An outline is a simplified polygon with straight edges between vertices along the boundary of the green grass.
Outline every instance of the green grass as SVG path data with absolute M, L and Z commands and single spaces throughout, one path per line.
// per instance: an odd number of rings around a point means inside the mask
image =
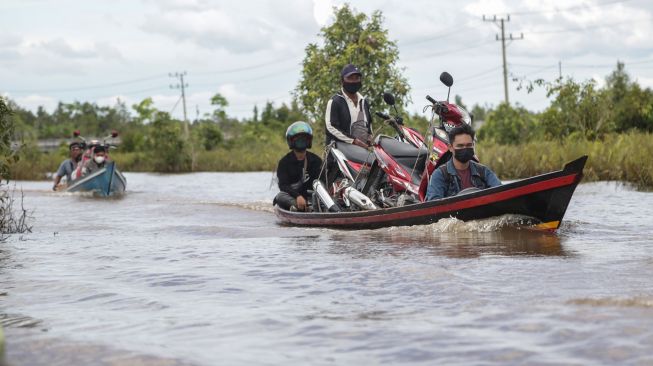
M 653 189 L 653 135 L 645 133 L 610 134 L 600 141 L 592 141 L 568 139 L 561 142 L 553 141 L 531 142 L 518 145 L 504 145 L 480 143 L 478 147 L 478 154 L 481 162 L 491 168 L 502 179 L 518 179 L 561 169 L 565 163 L 587 154 L 589 158 L 584 171 L 584 181 L 608 180 L 629 182 L 634 184 L 641 189 Z
M 610 134 L 600 141 L 589 141 L 569 138 L 561 142 L 555 141 L 530 142 L 518 145 L 502 145 L 491 143 L 479 142 L 477 149 L 481 162 L 494 170 L 501 179 L 519 179 L 561 169 L 566 163 L 583 155 L 589 155 L 589 159 L 584 171 L 584 181 L 609 180 L 631 182 L 641 189 L 653 189 L 653 135 L 645 133 Z M 229 149 L 221 148 L 211 151 L 196 151 L 193 171 L 227 171 L 231 172 L 254 171 L 273 171 L 278 161 L 288 150 L 284 142 L 272 142 L 264 145 L 238 146 Z M 12 169 L 13 179 L 21 180 L 32 179 L 46 179 L 46 172 L 54 172 L 64 157 L 54 154 L 30 154 L 31 160 L 25 155 Z M 113 152 L 112 156 L 122 171 L 145 172 L 154 172 L 154 165 L 146 152 L 127 153 Z M 323 149 L 318 143 L 312 151 L 321 156 Z

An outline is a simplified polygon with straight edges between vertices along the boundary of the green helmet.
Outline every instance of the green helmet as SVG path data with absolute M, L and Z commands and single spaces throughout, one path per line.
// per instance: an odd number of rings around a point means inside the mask
M 307 123 L 302 121 L 298 121 L 291 124 L 288 128 L 286 132 L 286 140 L 290 149 L 297 149 L 301 150 L 313 147 L 312 146 L 312 142 L 313 132 L 311 126 Z

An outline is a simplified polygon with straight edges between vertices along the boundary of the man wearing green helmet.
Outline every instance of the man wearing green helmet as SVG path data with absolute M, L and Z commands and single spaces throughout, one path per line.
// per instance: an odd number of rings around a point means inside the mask
M 306 150 L 312 147 L 313 132 L 311 127 L 307 122 L 298 121 L 290 125 L 286 132 L 286 140 L 291 151 L 280 160 L 277 167 L 277 172 L 278 184 L 280 191 L 275 198 L 273 203 L 286 210 L 297 211 L 307 211 L 309 207 L 308 203 L 310 199 L 308 191 L 312 186 L 312 182 L 319 177 L 322 161 L 320 157 Z

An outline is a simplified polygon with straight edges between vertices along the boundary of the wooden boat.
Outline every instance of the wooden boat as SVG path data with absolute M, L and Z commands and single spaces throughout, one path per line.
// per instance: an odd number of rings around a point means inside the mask
M 293 212 L 274 207 L 279 223 L 284 225 L 360 229 L 366 229 L 392 226 L 421 225 L 434 223 L 443 218 L 453 217 L 464 221 L 488 218 L 509 214 L 525 216 L 535 228 L 553 231 L 559 228 L 574 191 L 583 176 L 582 172 L 588 157 L 583 156 L 563 166 L 562 170 L 528 178 L 500 186 L 446 198 L 398 207 L 364 211 L 332 212 L 317 213 Z
M 88 175 L 72 181 L 66 190 L 68 192 L 92 192 L 97 195 L 105 197 L 123 194 L 126 188 L 126 180 L 122 173 L 117 169 L 114 161 L 109 161 L 103 168 Z

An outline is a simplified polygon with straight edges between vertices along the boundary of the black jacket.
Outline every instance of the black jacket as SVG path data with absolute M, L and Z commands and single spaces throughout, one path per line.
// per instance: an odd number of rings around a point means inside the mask
M 317 179 L 320 173 L 322 163 L 322 159 L 315 154 L 308 151 L 306 152 L 307 168 L 309 179 L 302 183 L 302 176 L 304 168 L 304 160 L 298 160 L 292 150 L 279 161 L 277 168 L 278 185 L 280 190 L 289 194 L 294 198 L 301 195 L 305 198 L 309 198 L 307 190 L 312 190 L 312 182 Z
M 334 140 L 339 141 L 343 141 L 349 143 L 354 143 L 350 133 L 350 129 L 352 121 L 351 114 L 345 97 L 341 91 L 333 96 L 327 105 L 327 109 L 325 114 L 326 124 L 326 146 Z M 372 116 L 371 116 L 369 103 L 367 99 L 358 99 L 360 104 L 362 100 L 365 115 L 368 123 L 368 130 L 371 135 L 371 128 Z M 336 129 L 335 134 L 329 130 L 334 128 Z

